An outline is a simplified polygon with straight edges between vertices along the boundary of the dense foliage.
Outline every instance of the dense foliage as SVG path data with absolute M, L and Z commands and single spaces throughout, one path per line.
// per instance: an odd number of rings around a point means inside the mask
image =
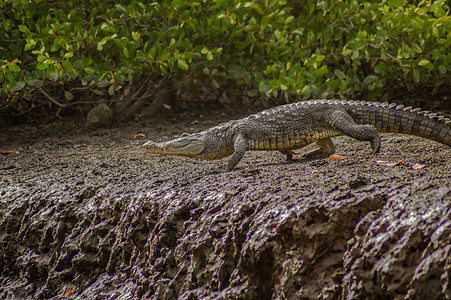
M 89 94 L 118 99 L 126 84 L 146 78 L 156 81 L 168 75 L 182 83 L 186 92 L 201 86 L 222 87 L 227 81 L 243 87 L 249 97 L 264 93 L 271 95 L 299 94 L 304 98 L 359 96 L 370 100 L 383 95 L 387 89 L 398 88 L 413 90 L 425 87 L 439 89 L 449 87 L 451 80 L 451 20 L 447 1 L 416 1 L 396 0 L 372 1 L 306 0 L 302 1 L 286 0 L 247 1 L 229 0 L 207 1 L 202 0 L 144 1 L 127 0 L 105 1 L 92 0 L 56 1 L 0 0 L 0 107 L 16 113 L 26 112 L 37 105 L 35 95 L 43 95 L 55 106 L 65 107 Z

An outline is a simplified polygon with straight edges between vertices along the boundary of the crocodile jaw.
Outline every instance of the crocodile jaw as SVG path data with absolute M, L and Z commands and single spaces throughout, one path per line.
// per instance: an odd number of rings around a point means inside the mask
M 198 158 L 205 148 L 205 144 L 203 140 L 199 137 L 195 135 L 189 135 L 185 134 L 171 141 L 159 143 L 151 141 L 149 141 L 143 145 L 146 150 L 150 153 L 156 154 L 171 155 L 185 156 L 189 157 Z

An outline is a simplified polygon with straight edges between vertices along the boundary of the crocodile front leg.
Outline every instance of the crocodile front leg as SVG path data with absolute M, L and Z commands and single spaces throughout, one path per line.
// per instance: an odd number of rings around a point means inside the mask
M 227 164 L 227 171 L 231 171 L 240 161 L 243 157 L 246 151 L 247 145 L 246 141 L 242 134 L 239 134 L 235 137 L 234 142 L 234 152 L 232 156 L 230 158 Z

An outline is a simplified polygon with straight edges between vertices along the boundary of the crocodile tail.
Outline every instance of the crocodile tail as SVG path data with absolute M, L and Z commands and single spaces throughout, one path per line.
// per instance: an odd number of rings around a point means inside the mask
M 408 134 L 429 139 L 451 146 L 451 120 L 442 116 L 422 110 L 418 108 L 414 109 L 401 105 L 381 103 L 350 101 L 348 108 L 350 113 L 356 123 L 361 125 L 366 124 L 372 125 L 380 132 Z

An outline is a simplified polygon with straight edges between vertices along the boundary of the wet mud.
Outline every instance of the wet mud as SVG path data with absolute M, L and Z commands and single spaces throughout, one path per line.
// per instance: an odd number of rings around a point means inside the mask
M 451 148 L 425 139 L 400 135 L 383 135 L 381 153 L 377 158 L 372 155 L 370 145 L 347 137 L 336 138 L 337 152 L 349 157 L 338 161 L 322 156 L 285 163 L 284 156 L 274 152 L 248 152 L 234 171 L 225 172 L 226 161 L 200 161 L 179 157 L 150 155 L 140 147 L 147 139 L 162 141 L 184 132 L 198 131 L 243 115 L 229 115 L 222 110 L 200 116 L 196 113 L 167 115 L 151 120 L 114 125 L 105 129 L 85 129 L 79 119 L 2 128 L 0 134 L 0 151 L 19 151 L 0 156 L 0 299 L 338 299 L 451 299 Z M 404 163 L 393 167 L 377 164 L 376 160 Z M 412 169 L 415 163 L 425 164 L 423 169 Z M 145 137 L 134 137 L 141 132 Z

